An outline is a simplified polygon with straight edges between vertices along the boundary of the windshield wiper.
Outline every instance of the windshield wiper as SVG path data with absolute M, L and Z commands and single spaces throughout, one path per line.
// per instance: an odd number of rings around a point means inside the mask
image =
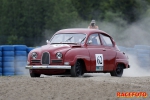
M 85 37 L 81 40 L 80 44 L 84 41 L 86 37 Z
M 72 36 L 65 41 L 66 42 L 72 39 L 73 36 Z

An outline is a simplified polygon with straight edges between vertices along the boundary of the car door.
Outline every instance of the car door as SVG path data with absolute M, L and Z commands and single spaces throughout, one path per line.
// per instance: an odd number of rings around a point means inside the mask
M 114 69 L 115 65 L 116 53 L 117 55 L 116 50 L 114 46 L 114 44 L 111 37 L 105 34 L 102 34 L 101 32 L 100 36 L 101 40 L 105 53 L 104 60 L 105 58 L 105 64 L 108 66 L 105 66 L 105 70 L 108 71 L 112 71 Z
M 105 49 L 100 40 L 100 38 L 99 33 L 95 33 L 91 34 L 88 38 L 87 43 L 87 48 L 89 52 L 90 58 L 90 70 L 94 72 L 95 71 L 105 71 L 105 66 L 107 66 L 107 63 L 104 62 L 106 62 L 105 59 L 106 61 L 105 56 L 107 55 Z

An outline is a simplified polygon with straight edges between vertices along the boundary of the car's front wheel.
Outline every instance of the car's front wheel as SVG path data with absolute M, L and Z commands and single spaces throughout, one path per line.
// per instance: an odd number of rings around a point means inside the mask
M 83 75 L 83 71 L 82 64 L 80 61 L 77 61 L 74 66 L 71 67 L 71 76 L 74 77 L 78 77 Z
M 42 75 L 40 74 L 34 73 L 31 69 L 30 71 L 30 76 L 33 77 L 40 77 Z
M 118 64 L 117 68 L 113 71 L 109 73 L 112 75 L 110 76 L 121 77 L 123 73 L 123 65 L 122 64 Z

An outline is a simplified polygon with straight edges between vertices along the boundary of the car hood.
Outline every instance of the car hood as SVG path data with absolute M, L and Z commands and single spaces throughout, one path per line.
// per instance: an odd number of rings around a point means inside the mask
M 32 52 L 41 52 L 50 51 L 48 52 L 55 51 L 59 51 L 63 49 L 67 49 L 68 50 L 72 47 L 70 45 L 64 44 L 52 44 L 50 45 L 46 45 L 33 49 Z
M 49 43 L 48 45 L 44 45 L 44 46 L 33 49 L 32 52 L 36 52 L 40 53 L 45 52 L 52 52 L 50 53 L 54 52 L 52 53 L 58 52 L 62 52 L 70 50 L 71 48 L 80 47 L 82 47 L 80 45 L 68 44 L 52 44 L 50 45 Z

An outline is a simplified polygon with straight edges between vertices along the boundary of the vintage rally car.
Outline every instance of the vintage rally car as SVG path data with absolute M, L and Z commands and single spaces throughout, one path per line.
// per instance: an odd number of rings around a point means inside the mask
M 96 29 L 92 29 L 77 28 L 73 29 L 64 29 L 59 31 L 54 34 L 50 41 L 47 40 L 47 45 L 37 48 L 32 50 L 28 55 L 27 65 L 26 68 L 29 69 L 30 75 L 32 77 L 40 77 L 41 74 L 48 75 L 54 75 L 69 74 L 73 77 L 76 77 L 81 76 L 85 73 L 98 73 L 96 72 L 110 73 L 111 75 L 112 76 L 121 77 L 125 68 L 130 68 L 127 55 L 123 52 L 120 51 L 111 36 L 109 36 L 106 32 Z

